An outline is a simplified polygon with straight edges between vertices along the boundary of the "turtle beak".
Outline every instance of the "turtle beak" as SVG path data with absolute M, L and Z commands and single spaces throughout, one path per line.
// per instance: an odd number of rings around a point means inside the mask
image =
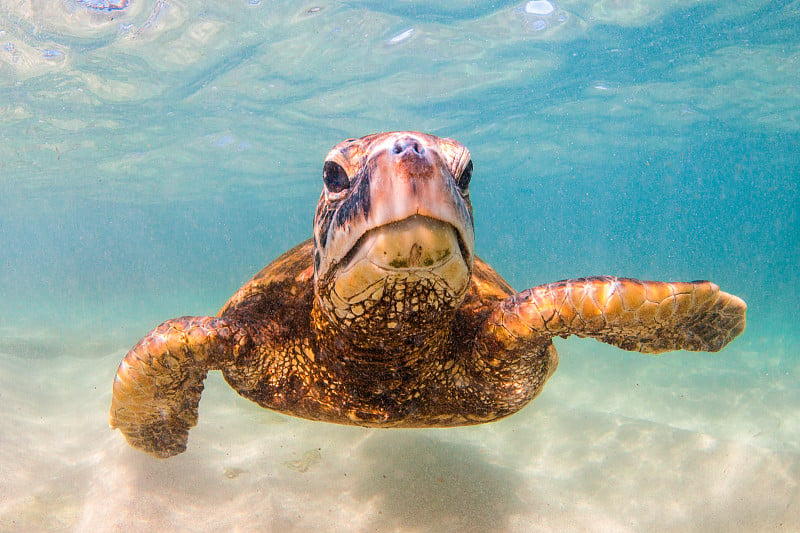
M 450 169 L 435 143 L 413 133 L 407 133 L 386 140 L 383 144 L 375 149 L 371 161 L 370 190 L 371 206 L 369 217 L 373 227 L 400 221 L 413 216 L 419 216 L 446 223 L 453 227 L 458 237 L 459 247 L 464 260 L 471 268 L 474 245 L 474 229 L 469 198 L 458 187 Z

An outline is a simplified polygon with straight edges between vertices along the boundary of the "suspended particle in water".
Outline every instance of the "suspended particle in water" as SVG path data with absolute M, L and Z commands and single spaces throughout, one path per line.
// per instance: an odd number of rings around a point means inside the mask
M 553 12 L 555 8 L 549 1 L 545 0 L 532 0 L 526 3 L 525 12 L 530 14 L 543 15 L 548 15 Z
M 10 42 L 7 42 L 3 45 L 3 49 L 7 51 L 8 52 L 13 52 L 15 48 L 14 44 Z
M 249 5 L 254 6 L 259 5 L 261 2 L 261 0 L 248 0 Z
M 310 468 L 321 461 L 321 456 L 320 449 L 313 449 L 304 453 L 299 460 L 287 461 L 283 463 L 286 467 L 297 471 L 303 473 L 307 472 Z
M 395 45 L 410 38 L 415 32 L 415 28 L 410 28 L 402 32 L 387 40 L 387 44 L 391 45 Z
M 322 7 L 318 6 L 313 6 L 306 11 L 307 14 L 311 14 L 316 13 L 322 10 Z
M 220 137 L 213 142 L 213 146 L 218 148 L 222 148 L 227 146 L 235 142 L 235 137 L 229 134 L 225 134 Z
M 240 468 L 232 467 L 225 467 L 223 471 L 224 476 L 229 479 L 233 479 L 244 473 L 248 472 Z
M 126 9 L 130 4 L 130 0 L 76 0 L 76 3 L 90 9 L 101 11 L 118 11 Z
M 124 24 L 120 23 L 118 27 L 119 33 L 122 36 L 130 34 L 134 29 L 135 28 L 134 24 L 130 23 L 128 24 Z
M 47 49 L 42 52 L 42 58 L 50 60 L 57 60 L 62 59 L 65 55 L 63 51 L 52 49 Z
M 530 26 L 532 30 L 537 31 L 541 31 L 547 28 L 547 24 L 545 20 L 541 19 L 537 19 L 531 23 Z

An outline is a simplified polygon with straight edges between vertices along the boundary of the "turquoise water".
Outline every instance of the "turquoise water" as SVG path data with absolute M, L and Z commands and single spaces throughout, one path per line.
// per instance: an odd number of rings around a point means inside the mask
M 16 1 L 0 6 L 0 531 L 192 530 L 197 531 L 531 531 L 743 531 L 800 529 L 800 342 L 798 338 L 800 117 L 800 2 L 653 0 L 518 2 L 343 2 L 124 0 Z M 578 339 L 556 340 L 562 363 L 541 396 L 524 411 L 499 423 L 454 430 L 380 431 L 313 423 L 272 414 L 236 396 L 218 375 L 210 375 L 186 454 L 161 462 L 133 450 L 106 426 L 113 374 L 126 351 L 153 326 L 173 316 L 214 313 L 239 286 L 279 253 L 310 236 L 324 154 L 345 137 L 408 128 L 459 139 L 473 152 L 477 252 L 519 289 L 559 279 L 600 274 L 671 280 L 710 279 L 749 302 L 747 331 L 720 354 L 676 353 L 653 358 Z

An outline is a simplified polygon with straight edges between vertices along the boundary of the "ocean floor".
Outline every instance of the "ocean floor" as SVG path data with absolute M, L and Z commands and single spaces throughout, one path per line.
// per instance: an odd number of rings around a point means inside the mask
M 652 358 L 577 339 L 557 342 L 562 364 L 540 397 L 520 413 L 499 422 L 467 428 L 435 430 L 372 430 L 305 421 L 265 411 L 235 394 L 217 373 L 210 374 L 200 407 L 200 423 L 191 431 L 188 452 L 167 460 L 157 460 L 128 447 L 121 434 L 107 427 L 112 378 L 125 349 L 100 357 L 34 358 L 0 354 L 0 427 L 0 530 L 5 531 L 686 531 L 790 531 L 800 529 L 800 414 L 783 406 L 800 404 L 797 387 L 788 381 L 796 368 L 777 373 L 782 354 L 762 355 L 766 339 L 739 339 L 720 355 L 681 353 Z

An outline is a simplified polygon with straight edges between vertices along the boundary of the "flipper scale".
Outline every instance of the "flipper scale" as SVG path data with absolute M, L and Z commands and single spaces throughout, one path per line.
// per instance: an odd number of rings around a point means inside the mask
M 183 317 L 163 323 L 142 339 L 128 353 L 119 366 L 113 385 L 113 394 L 109 426 L 121 430 L 130 445 L 158 457 L 168 457 L 183 452 L 186 447 L 189 429 L 197 424 L 197 410 L 205 379 L 209 370 L 217 368 L 234 357 L 238 347 L 242 344 L 245 336 L 234 334 L 235 330 L 224 319 L 213 317 Z
M 490 317 L 488 324 L 499 338 L 504 338 L 508 346 L 539 341 L 557 336 L 574 335 L 593 338 L 629 350 L 651 353 L 682 349 L 696 351 L 718 351 L 745 329 L 746 304 L 740 298 L 719 290 L 718 286 L 708 281 L 682 282 L 659 282 L 602 276 L 561 281 L 527 290 L 508 298 Z

